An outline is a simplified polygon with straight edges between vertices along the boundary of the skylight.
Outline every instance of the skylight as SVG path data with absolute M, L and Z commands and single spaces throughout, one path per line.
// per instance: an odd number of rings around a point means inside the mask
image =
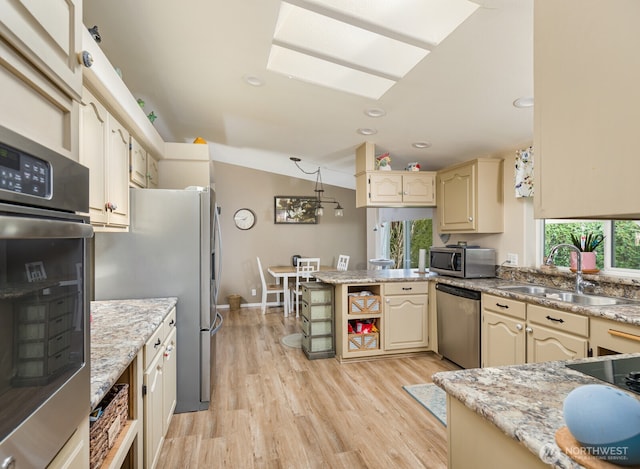
M 433 47 L 439 43 L 477 9 L 478 5 L 465 0 L 369 0 L 365 2 L 354 0 L 289 0 L 282 2 L 276 26 L 267 68 L 294 78 L 343 91 L 375 99 L 379 98 L 428 54 Z

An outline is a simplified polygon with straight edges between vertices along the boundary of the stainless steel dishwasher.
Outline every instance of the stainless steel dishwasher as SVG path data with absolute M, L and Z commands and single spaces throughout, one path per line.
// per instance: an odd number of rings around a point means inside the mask
M 481 292 L 461 288 L 445 284 L 437 283 L 436 288 L 437 322 L 438 353 L 451 361 L 464 368 L 480 368 L 480 354 Z

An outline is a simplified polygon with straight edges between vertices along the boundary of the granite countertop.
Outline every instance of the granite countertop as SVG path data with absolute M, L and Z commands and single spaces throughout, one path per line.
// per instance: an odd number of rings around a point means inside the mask
M 337 271 L 319 271 L 314 273 L 315 278 L 325 283 L 336 285 L 342 284 L 363 283 L 391 282 L 414 281 L 424 281 L 437 276 L 435 273 L 428 272 L 420 274 L 417 269 L 382 269 L 378 270 L 359 270 Z
M 323 282 L 335 285 L 344 284 L 355 284 L 385 282 L 418 281 L 434 281 L 438 283 L 444 283 L 530 303 L 589 316 L 604 318 L 640 326 L 640 300 L 626 304 L 599 306 L 588 306 L 514 292 L 498 289 L 501 287 L 516 284 L 524 284 L 528 282 L 507 280 L 498 278 L 467 279 L 444 276 L 429 272 L 420 275 L 416 269 L 382 269 L 374 270 L 335 271 L 318 272 L 313 275 L 318 279 Z
M 91 409 L 95 408 L 120 376 L 126 369 L 164 319 L 177 303 L 177 297 L 163 298 L 100 301 L 91 302 L 91 347 L 90 355 L 91 377 Z
M 467 407 L 495 425 L 508 436 L 519 442 L 540 458 L 558 468 L 579 468 L 583 467 L 561 452 L 555 441 L 555 432 L 565 425 L 562 409 L 564 399 L 574 388 L 587 384 L 606 384 L 601 381 L 566 367 L 566 363 L 574 363 L 588 361 L 598 361 L 598 359 L 583 359 L 579 360 L 549 362 L 533 364 L 434 373 L 432 377 L 434 383 L 445 390 L 450 396 L 459 400 Z M 640 354 L 626 354 L 613 357 L 609 356 L 601 359 L 615 359 L 636 356 Z

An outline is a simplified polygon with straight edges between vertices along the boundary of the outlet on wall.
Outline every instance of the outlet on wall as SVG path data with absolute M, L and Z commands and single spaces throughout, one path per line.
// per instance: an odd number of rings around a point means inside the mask
M 518 265 L 518 255 L 514 253 L 508 253 L 507 256 L 507 262 L 510 266 L 514 266 Z
M 251 292 L 251 294 L 252 296 L 256 296 L 257 292 L 256 293 L 256 289 L 252 289 Z

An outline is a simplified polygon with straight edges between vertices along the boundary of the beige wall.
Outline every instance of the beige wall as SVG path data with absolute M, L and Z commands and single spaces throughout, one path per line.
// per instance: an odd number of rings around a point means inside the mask
M 514 188 L 514 170 L 516 151 L 529 147 L 529 142 L 511 150 L 499 153 L 493 156 L 504 158 L 503 175 L 505 228 L 503 233 L 497 234 L 452 234 L 447 244 L 453 244 L 459 241 L 466 241 L 470 244 L 477 244 L 483 247 L 496 248 L 497 263 L 501 264 L 507 260 L 507 253 L 513 253 L 518 255 L 518 266 L 536 266 L 535 233 L 536 222 L 533 218 L 533 198 L 516 198 Z M 443 244 L 436 233 L 434 243 L 439 245 Z
M 256 259 L 259 255 L 264 268 L 270 265 L 290 264 L 292 255 L 297 254 L 310 257 L 321 257 L 321 263 L 334 265 L 339 254 L 351 255 L 349 270 L 366 268 L 366 209 L 355 209 L 355 191 L 325 184 L 325 195 L 339 200 L 344 209 L 344 217 L 340 218 L 333 215 L 333 204 L 329 205 L 318 224 L 305 226 L 274 224 L 274 195 L 313 195 L 314 183 L 309 181 L 224 163 L 215 162 L 215 188 L 217 201 L 221 208 L 222 241 L 224 246 L 222 265 L 223 272 L 218 304 L 228 304 L 227 296 L 231 294 L 241 294 L 243 303 L 256 303 L 260 302 L 261 288 Z M 252 229 L 245 231 L 235 228 L 232 215 L 240 208 L 249 208 L 256 213 L 257 221 Z M 251 295 L 251 289 L 256 289 L 256 296 Z M 266 272 L 266 281 L 273 281 Z

